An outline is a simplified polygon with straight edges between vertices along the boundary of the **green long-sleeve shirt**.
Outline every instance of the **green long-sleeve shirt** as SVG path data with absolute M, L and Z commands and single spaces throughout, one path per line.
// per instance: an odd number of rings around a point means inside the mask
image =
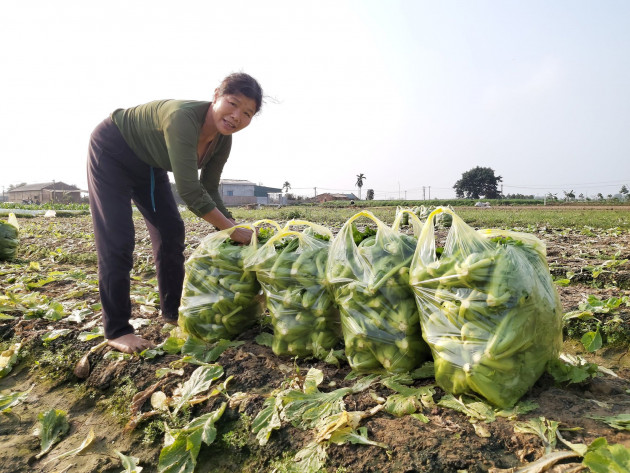
M 198 101 L 160 100 L 125 109 L 117 109 L 111 115 L 114 122 L 120 130 L 125 140 L 140 159 L 151 166 L 173 172 L 177 191 L 190 210 L 198 216 L 203 216 L 217 207 L 226 217 L 232 217 L 222 201 L 219 191 L 219 184 L 223 168 L 230 154 L 232 140 L 230 136 L 218 134 L 215 141 L 198 167 L 197 150 L 198 139 L 210 102 Z

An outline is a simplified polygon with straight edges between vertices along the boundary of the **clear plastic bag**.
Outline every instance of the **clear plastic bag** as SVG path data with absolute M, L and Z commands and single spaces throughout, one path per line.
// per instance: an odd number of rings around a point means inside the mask
M 248 258 L 245 264 L 256 271 L 256 276 L 263 290 L 273 329 L 272 350 L 278 355 L 325 357 L 328 353 L 340 340 L 340 327 L 339 316 L 326 282 L 325 268 L 332 234 L 328 228 L 302 220 L 292 220 Z M 290 229 L 297 226 L 306 226 L 301 233 Z
M 452 394 L 477 393 L 498 407 L 511 407 L 531 388 L 543 372 L 548 361 L 557 357 L 562 341 L 562 309 L 546 261 L 544 244 L 532 235 L 500 230 L 487 230 L 475 231 L 450 209 L 439 208 L 430 214 L 420 235 L 410 274 L 410 284 L 414 291 L 419 309 L 423 336 L 431 348 L 435 364 L 435 375 L 438 385 Z M 451 214 L 452 222 L 442 253 L 436 252 L 433 218 L 443 212 Z
M 429 356 L 429 350 L 421 335 L 417 308 L 409 283 L 409 268 L 416 245 L 416 238 L 398 232 L 400 220 L 408 211 L 399 212 L 393 227 L 389 227 L 370 212 L 364 211 L 356 214 L 345 223 L 331 245 L 327 266 L 327 278 L 332 288 L 335 301 L 339 307 L 346 352 L 350 366 L 357 371 L 375 371 L 404 372 L 413 370 Z M 372 236 L 359 232 L 354 222 L 364 216 L 376 224 L 376 232 Z M 417 230 L 421 227 L 420 221 L 412 213 L 411 217 Z
M 10 212 L 8 221 L 0 220 L 0 260 L 10 261 L 14 260 L 17 254 L 17 249 L 19 241 L 18 232 L 19 234 L 19 226 L 16 218 L 14 214 Z
M 239 225 L 208 235 L 185 263 L 186 273 L 182 298 L 179 311 L 179 325 L 186 332 L 195 337 L 208 342 L 212 342 L 221 339 L 231 339 L 258 323 L 264 308 L 264 299 L 254 272 L 244 267 L 244 259 L 259 247 L 255 229 L 262 223 L 271 221 L 260 221 L 250 225 Z M 236 228 L 246 228 L 255 232 L 250 245 L 238 245 L 229 238 Z M 280 226 L 276 222 L 271 222 L 278 230 Z

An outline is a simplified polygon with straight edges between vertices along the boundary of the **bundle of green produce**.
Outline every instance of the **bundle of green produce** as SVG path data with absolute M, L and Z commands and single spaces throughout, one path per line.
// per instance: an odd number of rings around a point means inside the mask
M 9 261 L 15 259 L 17 253 L 18 239 L 18 233 L 19 227 L 15 216 L 12 212 L 9 216 L 8 221 L 0 220 L 0 261 L 4 260 Z
M 428 217 L 436 208 L 435 206 L 426 207 L 423 205 L 409 209 L 412 213 L 416 215 L 421 221 L 425 221 Z M 436 227 L 441 227 L 448 228 L 452 223 L 452 218 L 450 214 L 443 212 L 434 217 L 434 223 Z M 401 221 L 401 226 L 405 226 L 410 224 L 409 218 L 409 214 L 404 214 Z M 405 209 L 401 207 L 397 207 L 397 213 Z M 448 206 L 448 208 L 452 210 L 452 207 Z
M 272 349 L 276 355 L 305 356 L 325 356 L 340 340 L 339 316 L 326 283 L 325 270 L 332 233 L 327 228 L 310 222 L 299 220 L 288 221 L 285 228 L 271 238 L 246 260 L 245 266 L 256 271 L 256 276 L 262 287 L 270 314 L 273 331 Z M 300 232 L 289 230 L 296 226 L 306 226 L 304 230 Z
M 271 237 L 281 227 L 275 222 L 263 220 L 250 225 L 240 225 L 211 234 L 203 240 L 186 262 L 186 273 L 179 313 L 179 324 L 188 334 L 205 341 L 211 342 L 221 339 L 232 339 L 258 322 L 263 310 L 263 298 L 254 272 L 243 267 L 244 259 L 256 250 L 261 242 Z M 230 235 L 237 228 L 247 228 L 255 232 L 250 245 L 240 245 L 230 239 Z M 256 233 L 256 228 L 264 223 L 269 223 L 273 227 L 263 227 Z
M 416 304 L 409 283 L 409 269 L 416 245 L 416 238 L 398 232 L 401 217 L 406 211 L 400 212 L 391 228 L 377 218 L 368 210 L 356 214 L 345 223 L 331 245 L 327 266 L 327 278 L 332 288 L 335 301 L 339 307 L 346 352 L 350 366 L 355 370 L 363 372 L 370 371 L 407 372 L 419 366 L 429 355 L 429 350 L 421 335 Z M 366 217 L 376 224 L 376 232 L 359 232 L 354 222 L 361 217 Z M 416 216 L 412 215 L 418 229 L 422 226 Z
M 439 386 L 454 395 L 475 392 L 500 408 L 513 406 L 531 387 L 543 372 L 548 361 L 557 357 L 562 341 L 562 309 L 546 261 L 544 244 L 535 237 L 515 232 L 492 230 L 475 231 L 450 209 L 440 207 L 431 213 L 421 233 L 411 267 L 410 284 L 414 291 L 419 310 L 423 336 L 429 345 L 433 354 L 436 380 Z M 451 213 L 453 222 L 442 251 L 436 251 L 433 218 L 441 212 Z

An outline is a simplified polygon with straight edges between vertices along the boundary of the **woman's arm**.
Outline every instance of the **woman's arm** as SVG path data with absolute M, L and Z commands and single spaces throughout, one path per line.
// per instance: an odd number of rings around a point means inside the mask
M 234 220 L 225 216 L 218 208 L 215 208 L 201 217 L 209 223 L 222 230 L 233 227 L 236 224 Z M 251 241 L 252 235 L 252 231 L 244 228 L 236 228 L 230 236 L 231 239 L 239 243 L 247 244 Z

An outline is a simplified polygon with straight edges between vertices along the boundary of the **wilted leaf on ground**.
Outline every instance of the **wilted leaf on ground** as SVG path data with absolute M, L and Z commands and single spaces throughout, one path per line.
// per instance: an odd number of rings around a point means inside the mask
M 62 410 L 52 409 L 44 413 L 40 413 L 38 416 L 40 423 L 39 433 L 41 450 L 35 457 L 39 459 L 49 451 L 55 443 L 59 441 L 64 434 L 69 430 L 69 425 L 66 412 Z
M 598 326 L 595 332 L 591 331 L 584 334 L 581 339 L 581 342 L 587 351 L 591 353 L 601 348 L 603 343 L 599 325 Z
M 630 471 L 630 449 L 627 448 L 620 444 L 608 445 L 606 438 L 598 438 L 589 445 L 588 450 L 583 459 L 583 465 L 587 466 L 594 473 L 624 473 Z
M 596 416 L 588 415 L 589 418 L 602 421 L 614 428 L 620 430 L 626 430 L 630 431 L 630 414 L 622 414 L 624 413 L 613 416 Z
M 528 400 L 524 401 L 521 401 L 511 408 L 502 409 L 495 412 L 496 416 L 503 417 L 513 420 L 517 418 L 520 415 L 528 413 L 538 408 L 539 406 L 536 402 Z
M 22 392 L 18 392 L 0 395 L 0 412 L 6 413 L 11 411 L 11 407 L 12 408 L 26 400 L 31 390 L 33 389 L 34 385 L 26 391 Z
M 215 424 L 221 417 L 226 409 L 227 403 L 223 403 L 218 409 L 194 419 L 181 429 L 177 430 L 168 431 L 165 441 L 165 445 L 159 454 L 158 473 L 191 473 L 195 470 L 196 461 L 202 442 L 209 445 L 215 440 L 217 431 L 216 430 Z
M 558 429 L 559 423 L 556 421 L 549 420 L 542 416 L 537 418 L 533 418 L 525 422 L 516 422 L 514 425 L 514 431 L 520 433 L 527 433 L 537 435 L 542 440 L 546 453 L 551 453 L 555 448 L 557 441 L 557 436 L 556 434 Z
M 568 358 L 551 360 L 547 363 L 546 370 L 554 379 L 558 383 L 566 383 L 570 384 L 583 382 L 587 379 L 597 376 L 598 370 L 598 366 L 594 363 L 589 363 L 582 359 L 580 360 L 574 357 Z
M 270 436 L 272 431 L 280 428 L 281 426 L 280 411 L 282 407 L 282 397 L 271 396 L 265 400 L 263 407 L 252 422 L 252 432 L 255 433 L 260 445 L 262 446 L 266 445 Z
M 0 353 L 0 380 L 4 377 L 9 373 L 10 373 L 13 367 L 16 363 L 18 359 L 21 346 L 21 343 L 15 343 L 8 349 Z
M 376 446 L 386 449 L 389 448 L 387 444 L 380 442 L 373 441 L 368 439 L 367 428 L 365 427 L 360 427 L 355 430 L 346 429 L 337 431 L 330 437 L 330 442 L 338 444 L 348 443 L 357 444 Z
M 288 472 L 293 473 L 317 473 L 324 467 L 327 456 L 325 444 L 320 444 L 316 442 L 312 442 L 302 449 L 298 451 L 294 458 L 294 463 L 289 467 Z
M 127 456 L 116 450 L 113 451 L 119 456 L 120 460 L 121 458 L 122 465 L 125 469 L 120 473 L 142 473 L 143 467 L 138 466 L 139 460 L 137 457 Z
M 322 442 L 327 440 L 339 444 L 349 442 L 354 443 L 377 444 L 367 440 L 367 431 L 365 437 L 361 439 L 354 438 L 356 431 L 362 419 L 373 416 L 378 412 L 383 409 L 384 405 L 378 405 L 367 411 L 343 411 L 338 414 L 322 419 L 318 423 L 316 427 L 317 432 L 315 438 L 316 442 Z
M 342 388 L 329 392 L 321 392 L 315 388 L 315 391 L 307 393 L 300 390 L 291 390 L 286 393 L 283 398 L 284 408 L 282 412 L 283 416 L 296 427 L 305 428 L 313 428 L 320 419 L 336 414 L 344 410 L 345 406 L 343 399 L 346 395 L 360 392 L 366 389 L 376 380 L 377 376 L 368 376 L 359 379 L 353 387 L 346 388 Z M 310 390 L 315 382 L 309 381 Z M 316 381 L 316 377 L 311 379 Z
M 270 333 L 266 332 L 263 332 L 258 335 L 257 335 L 255 339 L 256 343 L 263 346 L 272 347 L 273 337 L 274 336 Z
M 401 417 L 410 414 L 415 413 L 417 409 L 421 407 L 419 402 L 415 396 L 409 396 L 401 394 L 395 394 L 388 396 L 385 405 L 385 411 L 397 417 Z
M 70 333 L 72 331 L 69 329 L 56 329 L 58 330 L 53 330 L 44 334 L 41 338 L 42 342 L 47 342 L 52 341 L 58 338 L 66 335 Z
M 70 450 L 51 459 L 44 463 L 45 464 L 49 463 L 53 461 L 60 460 L 68 457 L 75 456 L 83 452 L 88 449 L 91 445 L 95 438 L 94 430 L 91 428 L 87 436 L 83 441 L 80 446 L 74 449 Z
M 243 341 L 233 341 L 222 339 L 213 344 L 208 344 L 192 337 L 188 337 L 183 344 L 181 348 L 181 353 L 184 355 L 189 355 L 204 363 L 211 363 L 217 360 L 224 351 L 230 348 L 239 346 L 243 344 Z
M 492 407 L 484 402 L 464 396 L 457 398 L 452 395 L 448 394 L 443 396 L 438 403 L 439 406 L 450 408 L 462 413 L 469 417 L 471 422 L 484 421 L 488 423 L 493 422 L 496 417 L 494 410 Z
M 95 328 L 88 332 L 81 332 L 77 338 L 81 341 L 87 341 L 98 338 L 104 336 L 104 331 L 103 327 L 95 327 Z
M 206 392 L 210 387 L 213 381 L 219 378 L 223 375 L 223 368 L 219 365 L 210 365 L 208 366 L 201 366 L 194 371 L 189 379 L 182 386 L 178 391 L 177 395 L 173 395 L 175 408 L 173 414 L 175 414 L 196 395 Z

